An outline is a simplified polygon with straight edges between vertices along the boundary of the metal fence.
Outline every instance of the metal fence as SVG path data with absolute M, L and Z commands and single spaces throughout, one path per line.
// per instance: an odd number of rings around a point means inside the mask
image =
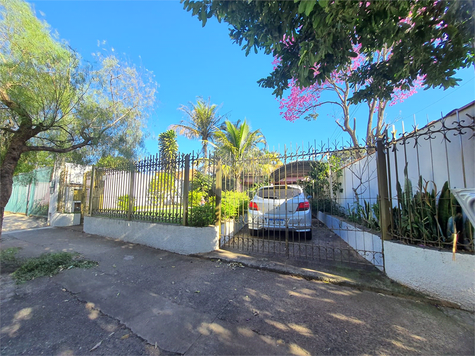
M 190 188 L 195 182 L 199 166 L 201 170 L 212 173 L 212 167 L 209 162 L 198 155 L 192 154 L 178 154 L 172 159 L 162 159 L 156 154 L 134 164 L 112 167 L 93 167 L 92 173 L 86 174 L 85 184 L 86 194 L 85 201 L 87 210 L 91 216 L 98 216 L 139 221 L 156 222 L 189 225 L 189 219 L 193 219 L 194 210 L 191 208 L 200 204 L 199 197 L 189 194 Z
M 473 190 L 475 186 L 475 118 L 469 114 L 462 117 L 458 111 L 457 114 L 431 123 L 421 129 L 415 129 L 410 134 L 403 133 L 401 137 L 387 142 L 385 152 L 387 169 L 383 177 L 387 175 L 387 208 L 381 211 L 387 211 L 388 238 L 399 239 L 405 243 L 462 251 L 474 252 L 474 229 L 467 216 L 469 206 L 464 206 L 460 200 L 456 198 L 459 192 L 469 188 Z
M 445 118 L 391 140 L 386 137 L 377 141 L 375 147 L 351 148 L 310 145 L 306 148 L 284 149 L 283 153 L 259 151 L 246 158 L 221 155 L 207 159 L 194 154 L 177 156 L 174 160 L 161 159 L 157 154 L 131 166 L 96 168 L 86 178 L 86 197 L 87 211 L 93 216 L 197 226 L 218 225 L 220 230 L 220 247 L 247 253 L 267 254 L 363 266 L 373 265 L 384 270 L 383 240 L 397 240 L 409 244 L 474 253 L 473 229 L 464 209 L 455 197 L 458 189 L 475 188 L 475 124 L 473 116 L 461 116 Z M 307 225 L 304 218 L 306 209 L 295 205 L 295 212 L 255 214 L 260 189 L 264 187 L 284 187 L 282 205 L 289 206 L 292 197 L 286 196 L 294 185 L 303 188 L 303 199 L 307 199 L 312 213 L 311 226 Z M 260 219 L 256 229 L 253 219 Z

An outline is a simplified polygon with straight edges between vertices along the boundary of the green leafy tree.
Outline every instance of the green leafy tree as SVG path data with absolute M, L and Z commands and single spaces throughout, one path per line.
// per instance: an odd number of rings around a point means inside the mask
M 229 121 L 225 122 L 226 126 L 225 130 L 216 132 L 215 137 L 216 144 L 214 144 L 218 153 L 223 157 L 224 171 L 227 174 L 236 179 L 238 192 L 242 190 L 242 174 L 245 168 L 246 163 L 246 159 L 252 157 L 252 154 L 259 144 L 266 144 L 265 138 L 259 130 L 252 131 L 246 120 L 245 120 L 237 126 Z
M 45 167 L 53 167 L 55 160 L 55 156 L 49 152 L 39 151 L 31 151 L 25 153 L 21 156 L 14 173 L 15 176 L 21 173 L 28 173 L 33 171 L 38 168 Z
M 174 171 L 176 167 L 176 161 L 178 157 L 178 149 L 177 136 L 176 132 L 170 129 L 160 134 L 158 139 L 159 143 L 158 144 L 159 148 L 160 160 L 161 160 L 163 169 L 170 170 Z
M 389 100 L 395 88 L 407 89 L 421 76 L 426 87 L 454 87 L 459 79 L 454 78 L 457 69 L 471 66 L 475 61 L 474 2 L 454 0 L 360 1 L 339 0 L 329 1 L 306 0 L 284 1 L 240 1 L 182 0 L 185 8 L 200 20 L 204 26 L 209 18 L 214 17 L 229 24 L 230 36 L 248 55 L 252 49 L 256 52 L 260 49 L 280 59 L 272 73 L 266 78 L 259 80 L 261 86 L 274 89 L 274 95 L 281 96 L 293 79 L 300 88 L 308 87 L 315 83 L 323 83 L 334 71 L 338 71 L 348 65 L 357 54 L 354 49 L 356 45 L 360 45 L 360 52 L 367 55 L 365 61 L 349 78 L 349 83 L 362 85 L 353 95 L 352 102 L 358 102 L 375 98 Z M 386 48 L 391 48 L 391 54 L 383 61 L 374 61 L 371 55 Z
M 87 155 L 98 158 L 114 152 L 131 154 L 131 148 L 136 147 L 142 140 L 141 127 L 149 109 L 153 105 L 156 85 L 150 73 L 142 71 L 111 54 L 96 54 L 97 65 L 85 64 L 77 53 L 50 33 L 49 26 L 36 17 L 28 4 L 20 0 L 0 0 L 0 130 L 1 134 L 0 161 L 0 225 L 3 221 L 4 208 L 11 196 L 13 175 L 22 155 L 28 152 L 76 153 L 77 157 Z
M 188 138 L 201 140 L 202 146 L 202 151 L 205 158 L 208 158 L 208 143 L 213 141 L 214 135 L 221 123 L 223 116 L 218 115 L 218 107 L 214 104 L 210 104 L 210 98 L 207 102 L 199 97 L 196 104 L 190 103 L 190 107 L 183 105 L 178 109 L 186 114 L 187 118 L 186 120 L 182 120 L 179 124 L 170 125 L 170 129 L 171 129 Z
M 191 182 L 191 191 L 194 191 L 202 193 L 201 194 L 205 199 L 213 194 L 212 190 L 213 188 L 213 184 L 214 180 L 212 176 L 208 175 L 196 170 L 193 174 Z
M 161 204 L 165 204 L 167 200 L 171 199 L 173 204 L 173 199 L 176 194 L 176 183 L 174 175 L 164 172 L 160 172 L 155 174 L 155 178 L 153 178 L 149 184 L 148 196 L 151 203 L 155 205 Z
M 107 155 L 109 156 L 101 157 L 96 164 L 96 167 L 113 168 L 124 168 L 132 166 L 134 162 L 132 159 L 121 156 L 117 156 Z

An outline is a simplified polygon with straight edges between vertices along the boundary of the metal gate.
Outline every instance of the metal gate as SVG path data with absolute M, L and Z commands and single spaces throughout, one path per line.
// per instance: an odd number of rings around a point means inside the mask
M 47 216 L 48 212 L 50 196 L 50 184 L 52 172 L 52 167 L 46 167 L 29 172 L 19 174 L 13 178 L 12 193 L 4 211 L 15 213 L 21 213 L 28 215 Z
M 365 268 L 375 266 L 383 271 L 384 265 L 381 238 L 359 224 L 354 213 L 364 211 L 364 202 L 347 202 L 342 194 L 343 190 L 341 180 L 344 167 L 355 160 L 366 160 L 370 153 L 365 150 L 329 150 L 309 148 L 308 150 L 282 154 L 268 153 L 257 158 L 246 159 L 238 162 L 222 156 L 217 168 L 216 187 L 220 234 L 220 248 L 247 254 L 270 255 L 302 260 Z M 353 193 L 358 199 L 359 189 L 355 185 Z M 372 216 L 375 223 L 377 213 L 371 211 L 367 214 Z M 371 204 L 377 205 L 377 195 Z

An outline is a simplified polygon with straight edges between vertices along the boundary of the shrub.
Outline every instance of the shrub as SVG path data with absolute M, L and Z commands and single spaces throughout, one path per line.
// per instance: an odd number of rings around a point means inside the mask
M 213 204 L 208 203 L 202 206 L 194 206 L 190 208 L 189 221 L 189 226 L 199 227 L 203 227 L 215 224 L 216 220 L 215 213 L 215 208 Z
M 174 174 L 164 172 L 160 172 L 155 174 L 155 178 L 149 183 L 148 196 L 152 204 L 157 205 L 166 200 L 171 199 L 173 205 L 173 199 L 176 194 L 177 187 L 176 186 L 176 180 Z
M 129 195 L 122 195 L 117 198 L 117 204 L 120 210 L 127 211 L 129 210 Z M 135 213 L 136 209 L 135 204 L 135 199 L 133 199 L 134 211 Z
M 319 211 L 333 215 L 344 217 L 345 215 L 345 210 L 338 204 L 334 201 L 329 198 L 321 198 L 319 199 L 312 199 L 311 202 L 312 210 L 315 214 L 318 210 Z
M 191 191 L 190 191 L 188 195 L 188 202 L 189 206 L 195 207 L 201 205 L 201 199 L 202 197 L 206 199 L 206 198 L 205 194 L 201 191 L 195 190 Z
M 247 212 L 249 202 L 249 198 L 246 192 L 228 191 L 224 191 L 222 194 L 221 209 L 223 218 L 231 218 L 236 217 L 243 214 Z

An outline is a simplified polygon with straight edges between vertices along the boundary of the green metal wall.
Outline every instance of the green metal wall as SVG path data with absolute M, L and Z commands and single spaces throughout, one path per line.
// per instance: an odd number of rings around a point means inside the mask
M 52 167 L 46 167 L 27 173 L 20 174 L 14 177 L 13 181 L 12 194 L 5 208 L 5 211 L 30 215 L 34 215 L 47 216 L 49 204 L 50 192 L 50 183 L 52 172 Z

